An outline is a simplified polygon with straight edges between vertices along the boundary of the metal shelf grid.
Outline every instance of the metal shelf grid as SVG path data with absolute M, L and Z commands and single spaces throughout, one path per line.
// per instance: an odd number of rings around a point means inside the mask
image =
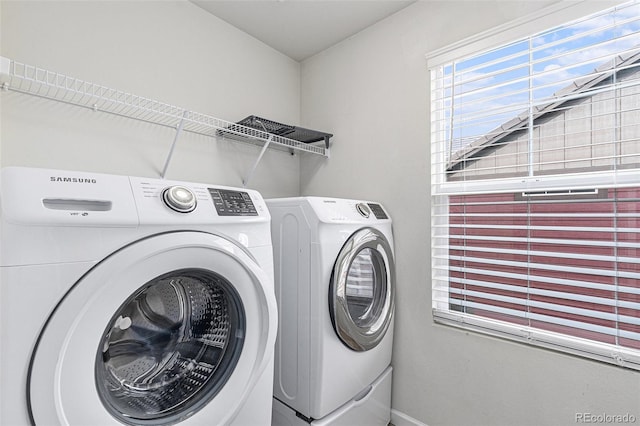
M 328 157 L 328 151 L 325 147 L 301 143 L 295 140 L 265 132 L 161 102 L 103 86 L 4 58 L 0 56 L 0 80 L 3 90 L 10 90 L 107 113 L 216 138 L 226 138 L 279 149 L 311 153 Z

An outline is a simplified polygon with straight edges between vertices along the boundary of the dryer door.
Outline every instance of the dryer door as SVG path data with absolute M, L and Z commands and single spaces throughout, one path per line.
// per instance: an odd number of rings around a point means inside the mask
M 236 415 L 272 356 L 276 332 L 276 308 L 271 279 L 263 272 L 249 253 L 225 238 L 201 232 L 174 232 L 155 236 L 138 241 L 116 252 L 98 264 L 73 286 L 50 317 L 39 339 L 30 364 L 28 391 L 30 413 L 35 424 L 101 425 L 116 424 L 154 425 L 173 424 L 229 424 Z
M 395 267 L 391 247 L 385 236 L 374 228 L 363 228 L 354 233 L 346 242 L 339 253 L 331 277 L 329 301 L 332 321 L 335 331 L 344 344 L 355 351 L 364 351 L 374 348 L 383 338 L 389 326 L 394 311 L 395 279 Z

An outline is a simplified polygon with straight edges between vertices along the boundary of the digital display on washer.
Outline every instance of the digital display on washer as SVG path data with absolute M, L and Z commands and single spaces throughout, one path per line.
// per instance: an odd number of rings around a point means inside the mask
M 212 197 L 214 205 L 219 216 L 257 216 L 258 213 L 248 193 L 246 192 L 212 188 L 207 188 Z
M 371 203 L 368 204 L 368 205 L 376 218 L 376 219 L 380 220 L 384 219 L 388 219 L 387 215 L 379 204 Z

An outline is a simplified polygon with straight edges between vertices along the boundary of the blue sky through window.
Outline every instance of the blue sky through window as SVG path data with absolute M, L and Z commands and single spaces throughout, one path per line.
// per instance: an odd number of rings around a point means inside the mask
M 557 93 L 585 76 L 593 75 L 596 69 L 611 61 L 618 55 L 627 55 L 640 50 L 640 2 L 634 1 L 593 16 L 537 34 L 531 37 L 456 62 L 443 68 L 445 91 L 443 97 L 447 139 L 454 133 L 449 153 L 455 152 L 497 129 L 503 124 L 527 111 L 532 106 L 544 105 L 554 100 Z M 454 98 L 450 97 L 452 78 L 454 83 Z M 453 113 L 453 128 L 448 127 Z

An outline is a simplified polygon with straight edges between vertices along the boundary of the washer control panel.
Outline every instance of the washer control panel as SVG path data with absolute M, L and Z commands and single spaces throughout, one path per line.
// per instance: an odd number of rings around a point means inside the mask
M 219 216 L 258 216 L 258 213 L 254 204 L 248 192 L 224 189 L 208 188 L 208 190 L 212 198 L 214 205 Z
M 250 189 L 211 185 L 207 184 L 173 181 L 158 179 L 129 177 L 140 224 L 198 224 L 265 223 L 269 221 L 270 216 L 265 203 L 259 192 Z

